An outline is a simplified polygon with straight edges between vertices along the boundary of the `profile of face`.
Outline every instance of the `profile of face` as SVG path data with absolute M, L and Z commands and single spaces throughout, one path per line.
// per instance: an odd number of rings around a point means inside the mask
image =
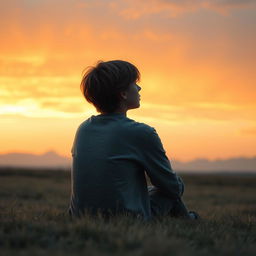
M 140 106 L 140 96 L 139 92 L 141 89 L 141 87 L 134 82 L 135 83 L 130 84 L 129 88 L 125 91 L 121 93 L 123 99 L 123 103 L 126 104 L 127 109 L 132 109 L 141 107 Z

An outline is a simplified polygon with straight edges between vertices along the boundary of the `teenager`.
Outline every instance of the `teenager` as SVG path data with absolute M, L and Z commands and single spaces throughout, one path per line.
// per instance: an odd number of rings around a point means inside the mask
M 99 114 L 93 115 L 78 126 L 72 148 L 71 191 L 71 199 L 69 211 L 70 215 L 80 217 L 86 213 L 94 215 L 100 214 L 106 216 L 121 214 L 128 214 L 146 220 L 152 219 L 156 216 L 163 216 L 167 215 L 192 219 L 200 218 L 196 212 L 188 211 L 181 198 L 184 191 L 184 184 L 182 180 L 173 170 L 161 141 L 154 127 L 144 123 L 136 121 L 127 117 L 127 111 L 140 107 L 140 93 L 141 88 L 137 83 L 140 78 L 140 73 L 136 66 L 128 62 L 120 60 L 104 61 L 99 61 L 96 66 L 90 67 L 84 75 L 81 82 L 81 90 L 86 100 L 94 106 Z M 145 172 L 153 185 L 148 186 Z

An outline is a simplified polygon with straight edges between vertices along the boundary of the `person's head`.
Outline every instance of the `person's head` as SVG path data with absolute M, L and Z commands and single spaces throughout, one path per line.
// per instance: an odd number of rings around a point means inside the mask
M 93 104 L 98 112 L 103 113 L 110 113 L 120 109 L 128 110 L 129 109 L 138 108 L 140 105 L 140 96 L 137 92 L 142 88 L 136 84 L 140 79 L 140 73 L 136 66 L 126 61 L 118 60 L 113 60 L 111 61 L 98 61 L 96 65 L 89 67 L 83 77 L 81 82 L 80 87 L 85 98 L 88 102 Z

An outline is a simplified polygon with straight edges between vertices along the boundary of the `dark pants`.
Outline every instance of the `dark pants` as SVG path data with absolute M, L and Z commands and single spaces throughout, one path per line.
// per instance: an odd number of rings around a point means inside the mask
M 172 199 L 166 196 L 157 188 L 153 186 L 148 186 L 148 190 L 149 194 L 151 207 L 152 217 L 163 216 L 169 215 L 175 217 L 185 217 L 189 218 L 189 213 L 181 198 L 176 199 Z
M 153 186 L 147 186 L 150 200 L 151 213 L 153 218 L 156 217 L 166 216 L 179 217 L 190 218 L 188 210 L 184 204 L 181 198 L 176 199 L 172 199 L 168 197 L 160 191 L 157 187 Z M 108 220 L 109 217 L 116 214 L 109 214 L 108 210 L 107 212 L 101 211 L 101 216 Z M 91 212 L 87 210 L 87 214 L 94 216 L 98 215 L 94 212 Z M 140 217 L 136 214 L 129 212 L 130 216 L 136 217 L 136 218 Z M 69 207 L 68 214 L 72 217 L 71 209 Z M 183 188 L 182 195 L 184 191 L 184 186 Z M 80 215 L 76 217 L 81 217 Z

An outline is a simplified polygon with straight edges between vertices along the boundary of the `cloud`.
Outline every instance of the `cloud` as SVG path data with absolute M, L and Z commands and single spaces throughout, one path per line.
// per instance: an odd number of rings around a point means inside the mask
M 79 90 L 79 80 L 77 77 L 67 76 L 68 77 L 62 76 L 46 76 L 14 77 L 6 76 L 0 77 L 0 84 L 1 82 L 0 92 L 5 96 L 2 100 L 2 102 L 10 102 L 15 101 L 19 99 L 30 98 L 38 99 L 46 97 L 56 97 L 63 98 L 73 96 L 80 96 L 81 92 Z
M 9 117 L 11 116 L 15 117 L 19 116 L 21 117 L 40 118 L 75 118 L 80 117 L 83 115 L 89 115 L 95 112 L 92 108 L 88 108 L 88 105 L 84 104 L 81 99 L 77 98 L 68 97 L 64 98 L 55 98 L 46 98 L 38 100 L 27 98 L 19 100 L 12 104 L 8 103 L 2 103 L 0 106 L 0 117 Z
M 41 99 L 40 104 L 40 108 L 42 109 L 55 110 L 63 112 L 68 114 L 72 114 L 83 113 L 85 110 L 86 105 L 85 107 L 84 101 L 82 98 L 74 97 L 56 98 L 58 97 L 47 97 L 49 98 Z
M 160 14 L 160 13 L 166 17 L 173 18 L 188 13 L 195 12 L 200 10 L 205 9 L 211 10 L 220 14 L 226 14 L 234 9 L 249 8 L 256 7 L 256 4 L 254 0 L 244 0 L 246 1 L 238 0 L 182 0 L 143 0 L 139 1 L 133 0 L 127 0 L 121 1 L 117 0 L 111 2 L 110 6 L 119 13 L 119 15 L 127 19 L 138 19 L 150 15 Z
M 246 135 L 250 135 L 255 136 L 256 134 L 256 126 L 252 127 L 249 127 L 241 129 L 240 128 L 240 133 Z
M 128 116 L 133 115 L 135 120 L 140 120 L 153 125 L 158 128 L 171 152 L 182 158 L 189 158 L 199 156 L 228 156 L 240 154 L 250 155 L 255 147 L 255 117 L 256 77 L 255 66 L 256 52 L 255 1 L 179 0 L 174 1 L 162 0 L 143 0 L 139 1 L 129 0 L 14 0 L 0 2 L 0 32 L 2 36 L 0 43 L 0 88 L 1 102 L 0 107 L 3 150 L 19 149 L 40 152 L 51 145 L 60 152 L 68 151 L 77 125 L 87 117 L 97 113 L 92 105 L 86 103 L 79 88 L 83 68 L 95 64 L 97 60 L 124 59 L 134 63 L 140 70 L 142 75 L 141 84 L 141 108 L 128 112 Z
M 231 121 L 254 121 L 256 113 L 256 105 L 241 106 L 229 104 L 221 104 L 209 102 L 174 104 L 159 104 L 142 100 L 141 105 L 135 112 L 129 112 L 137 117 L 145 119 L 145 118 L 149 121 L 154 121 L 158 120 L 159 122 L 172 124 L 189 121 L 198 120 L 218 121 L 222 122 Z M 71 97 L 67 95 L 64 97 L 43 97 L 39 99 L 34 98 L 22 98 L 14 100 L 11 102 L 3 101 L 0 107 L 0 115 L 3 116 L 17 115 L 34 118 L 41 117 L 51 117 L 74 118 L 84 115 L 88 115 L 88 117 L 93 114 L 98 114 L 93 105 L 88 103 L 82 96 L 78 97 Z M 249 129 L 250 130 L 243 130 L 244 133 L 250 133 L 253 131 Z
M 226 14 L 233 9 L 238 9 L 245 8 L 249 9 L 250 8 L 255 8 L 256 6 L 256 1 L 254 0 L 215 0 L 211 1 L 201 1 L 204 2 L 204 7 L 215 10 L 221 13 Z
M 239 108 L 243 105 L 253 106 L 256 94 L 254 65 L 256 54 L 253 47 L 256 43 L 255 30 L 252 14 L 246 16 L 242 13 L 226 18 L 204 10 L 213 10 L 217 8 L 230 10 L 254 7 L 255 1 L 183 1 L 151 0 L 134 1 L 130 0 L 106 1 L 59 1 L 17 1 L 2 1 L 0 5 L 1 20 L 0 33 L 7 36 L 1 37 L 0 78 L 0 91 L 4 96 L 2 103 L 14 105 L 21 100 L 31 99 L 36 100 L 41 104 L 43 108 L 49 107 L 68 111 L 79 111 L 80 107 L 75 107 L 73 103 L 62 104 L 57 98 L 63 99 L 71 97 L 83 99 L 79 87 L 82 71 L 86 66 L 94 64 L 98 59 L 108 60 L 116 58 L 125 59 L 136 64 L 142 72 L 142 91 L 145 101 L 161 105 L 192 106 L 184 111 L 191 111 L 191 115 L 197 117 L 197 111 L 213 118 L 229 116 L 233 119 L 233 114 L 225 111 L 218 114 L 218 110 L 193 107 L 200 103 L 209 102 L 217 107 L 222 104 L 235 105 Z M 132 20 L 124 19 L 126 13 L 134 16 Z M 252 111 L 240 115 L 249 119 Z M 169 15 L 178 19 L 168 19 Z
M 202 120 L 226 122 L 227 121 L 236 121 L 247 120 L 253 121 L 255 120 L 254 116 L 256 115 L 256 106 L 238 106 L 234 104 L 225 104 L 208 102 L 196 103 L 189 103 L 181 105 L 176 105 L 172 104 L 168 105 L 164 105 L 146 102 L 142 102 L 140 109 L 136 110 L 136 115 L 145 117 L 149 116 L 154 119 L 169 122 L 183 122 L 191 120 Z

